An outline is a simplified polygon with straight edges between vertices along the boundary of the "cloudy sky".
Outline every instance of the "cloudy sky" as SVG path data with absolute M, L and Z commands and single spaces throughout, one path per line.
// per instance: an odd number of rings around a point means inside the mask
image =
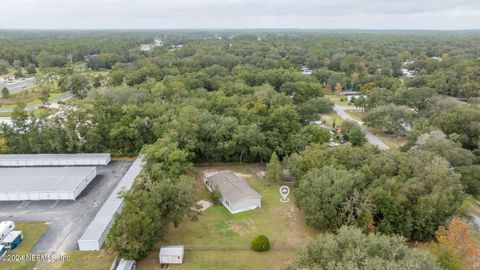
M 109 29 L 114 28 L 129 29 L 134 28 L 153 29 L 202 28 L 337 28 L 360 29 L 480 29 L 480 0 L 0 0 L 0 28 L 49 29 Z

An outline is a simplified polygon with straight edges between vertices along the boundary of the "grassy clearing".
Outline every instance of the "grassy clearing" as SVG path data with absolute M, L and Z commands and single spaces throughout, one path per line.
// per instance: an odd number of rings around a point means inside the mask
M 334 122 L 336 126 L 337 125 L 340 125 L 343 121 L 343 119 L 334 112 L 330 112 L 332 113 L 324 114 L 320 114 L 321 119 L 323 122 L 324 120 L 326 125 L 333 125 Z
M 38 92 L 38 95 L 29 95 L 31 94 L 26 95 L 26 98 L 12 98 L 4 100 L 6 102 L 2 104 L 0 108 L 5 109 L 13 109 L 18 105 L 16 104 L 23 103 L 27 105 L 25 106 L 38 105 L 42 104 L 42 102 L 39 98 L 40 94 Z M 55 99 L 64 95 L 66 94 L 64 93 L 51 93 L 49 99 L 47 100 L 51 101 Z
M 229 251 L 215 250 L 211 250 L 207 251 L 185 251 L 185 260 L 183 265 L 171 265 L 168 269 L 183 270 L 217 270 L 221 269 L 238 270 L 265 269 L 284 269 L 292 260 L 292 258 L 296 255 L 296 251 L 292 250 L 272 250 L 262 253 L 244 250 Z M 138 269 L 145 270 L 155 270 L 160 269 L 158 254 L 155 256 L 150 256 L 139 265 Z
M 163 244 L 184 244 L 190 250 L 186 253 L 185 262 L 182 266 L 170 266 L 174 269 L 280 269 L 289 263 L 298 250 L 320 233 L 306 225 L 303 216 L 295 206 L 292 197 L 289 203 L 280 203 L 279 185 L 267 185 L 255 176 L 253 165 L 223 165 L 221 166 L 206 166 L 196 167 L 196 176 L 198 187 L 198 199 L 209 199 L 210 195 L 203 185 L 203 174 L 205 170 L 216 170 L 229 169 L 242 174 L 253 188 L 263 196 L 261 208 L 250 211 L 232 215 L 221 205 L 211 207 L 199 216 L 198 222 L 187 220 L 177 228 L 171 228 L 167 234 L 166 238 L 158 242 L 156 250 L 145 259 L 138 263 L 138 269 L 160 269 L 158 254 L 159 247 Z M 260 233 L 268 236 L 271 242 L 272 250 L 264 253 L 257 253 L 249 249 L 252 238 Z
M 341 105 L 346 106 L 352 105 L 352 103 L 348 101 L 346 97 L 345 96 L 331 95 L 325 95 L 325 97 L 329 99 L 337 105 Z
M 116 256 L 114 252 L 103 250 L 99 251 L 71 251 L 66 254 L 70 259 L 70 261 L 54 262 L 37 266 L 36 270 L 75 270 L 79 269 L 98 270 L 102 270 L 109 269 L 114 260 Z
M 30 251 L 38 240 L 40 239 L 48 228 L 49 225 L 47 223 L 39 222 L 17 222 L 15 230 L 19 230 L 23 232 L 24 236 L 24 241 L 14 250 L 7 253 L 9 255 L 26 255 L 31 253 Z M 6 261 L 2 261 L 0 264 L 0 269 L 16 270 L 31 269 L 35 269 L 36 262 L 26 261 L 17 261 L 13 262 Z
M 346 112 L 353 118 L 358 121 L 362 121 L 362 117 L 363 117 L 365 113 L 359 110 L 345 110 L 345 112 Z

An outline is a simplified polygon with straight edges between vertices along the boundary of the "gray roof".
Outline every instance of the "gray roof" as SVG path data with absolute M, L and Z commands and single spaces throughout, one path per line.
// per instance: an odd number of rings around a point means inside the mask
M 212 186 L 216 186 L 224 198 L 228 200 L 231 204 L 242 200 L 249 197 L 263 197 L 247 184 L 247 182 L 242 178 L 230 171 L 221 171 L 207 178 L 207 180 Z
M 160 256 L 179 256 L 183 254 L 184 252 L 184 246 L 182 245 L 168 245 L 166 246 L 162 246 L 160 250 Z
M 20 168 L 0 168 L 0 192 L 41 192 L 45 191 L 52 192 L 73 192 L 79 185 L 91 172 L 96 170 L 96 167 L 22 167 Z
M 0 154 L 0 166 L 55 166 L 78 165 L 82 166 L 89 165 L 105 165 L 109 163 L 111 158 L 109 153 L 83 153 L 79 154 Z
M 95 217 L 87 227 L 84 233 L 78 241 L 79 243 L 83 241 L 94 241 L 98 243 L 100 247 L 101 247 L 108 231 L 113 223 L 113 219 L 116 213 L 120 211 L 123 204 L 123 198 L 117 196 L 120 191 L 128 191 L 131 187 L 142 169 L 143 165 L 143 159 L 140 155 L 130 167 L 122 178 L 119 183 L 99 210 Z

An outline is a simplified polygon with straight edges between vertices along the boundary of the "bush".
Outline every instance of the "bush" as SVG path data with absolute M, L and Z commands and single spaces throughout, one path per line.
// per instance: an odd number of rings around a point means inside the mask
M 265 251 L 269 250 L 270 246 L 269 240 L 267 236 L 263 235 L 258 235 L 253 239 L 251 243 L 251 247 L 253 250 L 261 252 L 261 251 Z
M 212 201 L 215 205 L 219 205 L 221 202 L 222 195 L 221 194 L 219 190 L 215 187 L 210 194 L 211 199 Z

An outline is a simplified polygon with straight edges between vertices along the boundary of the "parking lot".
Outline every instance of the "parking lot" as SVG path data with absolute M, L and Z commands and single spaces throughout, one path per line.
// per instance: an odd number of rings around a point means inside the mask
M 27 221 L 43 221 L 51 223 L 48 230 L 32 249 L 32 252 L 49 252 L 47 251 L 61 252 L 78 249 L 77 241 L 80 237 L 103 203 L 108 197 L 132 163 L 131 161 L 112 161 L 108 166 L 97 166 L 97 176 L 81 194 L 76 201 L 34 201 L 12 202 L 0 202 L 0 220 Z

